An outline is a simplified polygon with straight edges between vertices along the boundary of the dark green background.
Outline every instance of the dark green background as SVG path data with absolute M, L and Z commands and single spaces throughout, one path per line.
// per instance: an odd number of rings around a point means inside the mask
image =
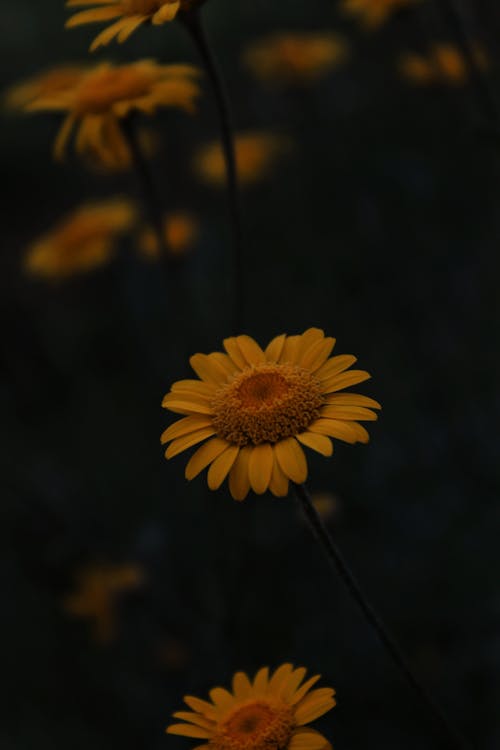
M 60 120 L 42 116 L 2 118 L 1 287 L 2 326 L 1 421 L 5 441 L 1 456 L 2 637 L 3 746 L 8 750 L 190 748 L 190 740 L 163 736 L 164 727 L 186 691 L 203 696 L 212 685 L 227 684 L 232 671 L 291 661 L 321 672 L 338 693 L 338 707 L 318 723 L 338 749 L 445 750 L 421 706 L 399 677 L 339 583 L 333 582 L 292 500 L 250 497 L 245 504 L 233 503 L 226 490 L 209 494 L 203 477 L 188 485 L 183 478 L 184 456 L 165 463 L 158 437 L 170 419 L 159 404 L 173 380 L 189 376 L 188 355 L 216 349 L 231 331 L 227 274 L 228 232 L 224 195 L 196 184 L 189 167 L 194 146 L 218 134 L 214 110 L 207 85 L 197 118 L 169 112 L 156 121 L 165 146 L 154 167 L 169 206 L 194 209 L 204 226 L 201 242 L 172 287 L 160 268 L 139 261 L 129 241 L 114 264 L 95 273 L 58 285 L 30 281 L 19 270 L 25 246 L 81 200 L 135 189 L 133 176 L 99 179 L 74 162 L 55 165 L 49 152 Z M 362 388 L 385 406 L 369 447 L 338 446 L 333 460 L 310 457 L 310 488 L 336 492 L 341 504 L 330 529 L 423 680 L 478 750 L 494 750 L 500 743 L 500 603 L 499 582 L 498 359 L 500 246 L 499 149 L 473 87 L 416 89 L 398 79 L 395 65 L 400 52 L 452 37 L 432 1 L 402 14 L 373 36 L 339 16 L 334 0 L 252 1 L 210 0 L 205 7 L 206 23 L 227 75 L 238 128 L 269 128 L 295 138 L 295 150 L 266 183 L 244 192 L 247 331 L 263 344 L 278 332 L 296 333 L 316 324 L 338 339 L 337 353 L 355 353 L 374 379 Z M 275 29 L 333 29 L 346 33 L 352 45 L 351 61 L 312 89 L 299 91 L 260 87 L 238 63 L 243 44 Z M 64 4 L 57 0 L 1 0 L 1 88 L 56 63 L 85 59 L 94 28 L 64 32 Z M 119 638 L 107 649 L 94 644 L 87 623 L 68 619 L 61 606 L 80 566 L 95 561 L 136 561 L 147 569 L 148 585 L 121 600 Z M 147 56 L 170 63 L 197 59 L 182 27 L 173 24 L 139 31 L 124 47 L 110 46 L 97 58 L 132 60 Z M 475 2 L 467 22 L 491 52 L 493 86 L 500 17 L 494 2 Z M 180 643 L 186 659 L 178 669 L 159 663 L 159 648 L 167 640 Z

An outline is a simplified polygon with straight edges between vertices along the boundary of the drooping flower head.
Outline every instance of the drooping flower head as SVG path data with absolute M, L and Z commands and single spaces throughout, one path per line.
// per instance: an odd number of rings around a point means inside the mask
M 77 152 L 94 160 L 98 159 L 103 165 L 111 168 L 126 165 L 130 162 L 129 149 L 120 126 L 120 120 L 135 112 L 152 115 L 161 107 L 176 107 L 190 113 L 194 112 L 196 99 L 200 91 L 196 78 L 199 73 L 196 67 L 188 65 L 159 65 L 150 59 L 122 65 L 102 63 L 86 73 L 76 86 L 36 98 L 27 105 L 27 111 L 59 111 L 67 114 L 57 137 L 54 150 L 56 158 L 62 158 L 74 128 L 79 128 L 74 142 Z
M 87 619 L 91 622 L 95 639 L 102 644 L 109 643 L 115 636 L 117 619 L 116 606 L 118 597 L 129 591 L 136 589 L 144 583 L 144 572 L 140 566 L 128 564 L 118 565 L 91 565 L 78 572 L 77 579 L 77 589 L 64 600 L 64 607 L 67 613 L 75 617 Z
M 246 186 L 252 185 L 269 176 L 273 168 L 279 159 L 290 150 L 291 143 L 289 138 L 272 133 L 252 131 L 237 134 L 235 138 L 235 154 L 239 183 Z M 195 171 L 204 182 L 219 187 L 226 186 L 226 169 L 223 151 L 219 140 L 203 145 L 195 155 L 193 163 Z
M 105 264 L 112 258 L 119 236 L 131 229 L 136 219 L 136 210 L 134 204 L 122 197 L 94 203 L 84 204 L 64 218 L 52 229 L 32 244 L 28 251 L 24 262 L 25 270 L 32 275 L 48 279 L 59 280 L 78 274 L 84 273 Z
M 336 34 L 320 32 L 311 33 L 282 33 L 251 43 L 244 52 L 243 61 L 256 77 L 267 82 L 274 82 L 282 84 L 310 84 L 320 79 L 347 59 L 348 47 L 345 41 Z
M 38 99 L 49 97 L 77 86 L 81 79 L 88 71 L 88 66 L 70 64 L 58 66 L 12 86 L 6 93 L 5 100 L 7 108 L 14 110 L 24 110 L 32 102 Z
M 466 85 L 470 75 L 468 64 L 460 50 L 452 44 L 442 43 L 435 43 L 427 56 L 414 53 L 408 53 L 402 56 L 399 63 L 399 69 L 402 75 L 416 85 L 431 85 L 438 84 L 454 86 Z M 476 44 L 474 51 L 476 64 L 484 71 L 489 67 L 488 59 L 484 51 L 480 46 Z
M 66 24 L 67 29 L 91 23 L 98 23 L 112 21 L 111 25 L 107 27 L 95 38 L 90 47 L 91 52 L 115 39 L 120 43 L 125 42 L 133 32 L 148 21 L 154 25 L 161 25 L 173 20 L 177 15 L 179 11 L 188 10 L 202 4 L 203 0 L 69 0 L 65 5 L 69 8 L 84 8 L 69 19 Z
M 232 692 L 220 687 L 210 690 L 210 702 L 191 696 L 186 696 L 184 700 L 190 710 L 177 712 L 172 715 L 183 722 L 170 725 L 167 729 L 167 733 L 200 739 L 203 744 L 197 746 L 197 750 L 326 750 L 331 747 L 328 741 L 322 734 L 306 725 L 328 712 L 335 706 L 335 691 L 330 688 L 311 689 L 320 678 L 319 674 L 303 682 L 306 675 L 306 668 L 295 668 L 290 664 L 283 664 L 271 676 L 267 667 L 259 669 L 252 682 L 244 672 L 236 672 L 232 682 Z
M 185 417 L 170 426 L 162 435 L 162 443 L 170 443 L 165 454 L 167 460 L 204 441 L 188 462 L 185 473 L 189 481 L 208 466 L 208 484 L 211 490 L 217 490 L 229 475 L 229 490 L 235 500 L 243 500 L 251 488 L 259 495 L 269 489 L 277 497 L 287 496 L 289 481 L 303 484 L 308 474 L 303 445 L 325 456 L 333 454 L 332 437 L 352 444 L 369 442 L 369 435 L 360 422 L 376 420 L 380 405 L 373 399 L 344 390 L 371 377 L 365 370 L 348 370 L 357 358 L 350 355 L 330 356 L 336 341 L 314 327 L 301 335 L 291 336 L 281 335 L 274 338 L 264 351 L 250 336 L 242 335 L 224 340 L 225 353 L 194 354 L 189 363 L 201 380 L 183 380 L 175 383 L 163 400 L 164 407 Z
M 348 15 L 356 17 L 366 29 L 375 29 L 383 25 L 390 17 L 393 13 L 418 1 L 419 0 L 342 0 L 341 9 Z

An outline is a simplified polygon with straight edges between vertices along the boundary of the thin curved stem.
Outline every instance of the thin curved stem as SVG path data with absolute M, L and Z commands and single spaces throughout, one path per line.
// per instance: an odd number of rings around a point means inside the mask
M 229 209 L 233 242 L 232 269 L 234 304 L 233 311 L 233 326 L 235 334 L 243 331 L 245 303 L 244 290 L 241 207 L 236 162 L 231 106 L 225 83 L 207 36 L 199 8 L 179 13 L 179 18 L 185 25 L 197 49 L 208 77 L 211 83 L 219 117 L 221 141 L 225 161 Z
M 139 142 L 135 122 L 131 116 L 121 121 L 122 131 L 130 151 L 134 169 L 136 173 L 142 194 L 142 200 L 145 213 L 156 236 L 161 256 L 165 264 L 169 266 L 169 252 L 165 238 L 162 201 L 159 195 L 150 169 Z
M 397 643 L 387 629 L 379 616 L 367 599 L 340 551 L 334 542 L 313 504 L 308 490 L 305 485 L 293 484 L 295 493 L 313 534 L 320 544 L 333 571 L 339 575 L 350 594 L 362 611 L 366 619 L 377 635 L 379 639 L 395 665 L 413 689 L 441 729 L 443 734 L 447 738 L 449 749 L 462 750 L 470 750 L 468 744 L 450 722 L 413 672 Z
M 488 77 L 482 69 L 477 57 L 477 51 L 473 40 L 469 34 L 465 20 L 455 0 L 439 0 L 444 18 L 452 30 L 473 77 L 476 88 L 482 100 L 485 113 L 496 129 L 500 128 L 500 108 L 495 94 Z

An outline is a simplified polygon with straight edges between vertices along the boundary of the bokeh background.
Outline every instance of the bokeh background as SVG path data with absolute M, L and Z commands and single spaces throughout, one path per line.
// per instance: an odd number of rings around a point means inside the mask
M 135 191 L 134 175 L 104 177 L 84 169 L 75 159 L 55 165 L 50 154 L 59 118 L 2 116 L 1 278 L 2 360 L 0 391 L 4 447 L 1 453 L 2 679 L 5 690 L 2 747 L 9 749 L 189 748 L 191 741 L 164 735 L 164 728 L 186 692 L 202 696 L 215 684 L 227 684 L 233 671 L 290 661 L 320 672 L 338 691 L 338 706 L 319 723 L 337 748 L 436 749 L 446 747 L 340 585 L 333 580 L 293 501 L 251 497 L 242 505 L 232 501 L 226 489 L 210 494 L 201 478 L 188 485 L 183 478 L 184 456 L 165 463 L 158 437 L 171 418 L 159 406 L 172 381 L 189 376 L 188 355 L 217 349 L 230 331 L 227 210 L 223 192 L 202 185 L 190 169 L 197 145 L 217 137 L 217 120 L 207 85 L 195 118 L 171 111 L 154 121 L 163 145 L 153 167 L 170 206 L 194 210 L 203 228 L 197 245 L 180 270 L 175 296 L 160 265 L 140 259 L 130 238 L 111 265 L 57 284 L 31 279 L 21 269 L 26 246 L 82 200 Z M 296 333 L 316 324 L 337 338 L 337 353 L 355 353 L 374 377 L 362 389 L 385 406 L 368 446 L 338 446 L 332 461 L 311 457 L 310 489 L 336 496 L 327 524 L 420 676 L 477 750 L 492 750 L 500 745 L 500 655 L 498 407 L 498 282 L 500 271 L 499 146 L 472 85 L 414 87 L 397 73 L 400 53 L 425 49 L 429 40 L 454 41 L 433 1 L 400 13 L 374 34 L 341 15 L 334 0 L 273 2 L 210 0 L 203 15 L 227 76 L 238 129 L 263 129 L 293 138 L 293 149 L 263 182 L 243 192 L 247 310 L 245 331 L 264 343 L 279 332 Z M 1 89 L 54 64 L 85 59 L 94 29 L 63 31 L 65 14 L 61 0 L 2 0 Z M 277 30 L 338 30 L 350 44 L 350 59 L 314 86 L 301 89 L 261 85 L 240 63 L 245 44 Z M 91 620 L 70 615 L 66 603 L 86 566 L 133 565 L 143 581 L 114 598 L 112 636 L 102 643 Z M 197 61 L 189 39 L 179 24 L 138 31 L 124 47 L 108 47 L 99 58 L 119 60 Z M 500 95 L 494 62 L 500 39 L 500 15 L 494 1 L 477 0 L 467 16 L 470 30 L 485 45 L 491 62 L 490 79 Z

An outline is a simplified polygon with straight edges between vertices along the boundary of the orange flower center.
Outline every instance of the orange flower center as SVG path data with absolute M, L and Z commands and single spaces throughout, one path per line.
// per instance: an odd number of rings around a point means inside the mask
M 212 403 L 213 413 L 213 423 L 219 436 L 231 443 L 241 446 L 252 444 L 256 445 L 266 442 L 275 443 L 285 438 L 301 433 L 318 417 L 323 401 L 319 383 L 308 371 L 290 364 L 265 364 L 245 370 L 229 383 L 218 390 Z
M 84 80 L 77 93 L 76 109 L 83 113 L 99 113 L 110 109 L 113 104 L 121 101 L 135 99 L 145 96 L 149 93 L 152 82 L 151 76 L 140 70 L 133 70 L 129 67 L 113 69 L 106 68 L 97 71 Z
M 287 746 L 295 723 L 293 711 L 290 707 L 284 704 L 271 705 L 262 701 L 256 701 L 236 709 L 222 724 L 209 743 L 213 750 L 280 750 Z

